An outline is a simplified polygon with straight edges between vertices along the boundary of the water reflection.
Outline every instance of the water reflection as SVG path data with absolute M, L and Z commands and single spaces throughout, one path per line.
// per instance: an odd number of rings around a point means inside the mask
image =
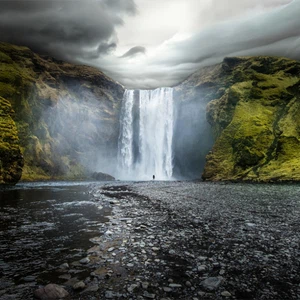
M 74 255 L 79 257 L 83 255 L 86 249 L 92 246 L 88 239 L 100 235 L 101 224 L 107 221 L 106 217 L 111 211 L 107 208 L 99 208 L 88 193 L 90 188 L 88 183 L 34 183 L 32 184 L 21 184 L 14 187 L 0 190 L 0 273 L 4 278 L 12 279 L 16 282 L 22 281 L 29 275 L 39 277 L 40 273 L 45 270 L 43 277 L 51 276 L 51 270 L 55 270 L 61 263 L 74 260 Z

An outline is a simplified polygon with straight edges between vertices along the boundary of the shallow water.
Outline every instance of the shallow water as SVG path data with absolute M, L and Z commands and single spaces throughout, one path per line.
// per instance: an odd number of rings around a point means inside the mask
M 84 255 L 86 250 L 93 245 L 88 239 L 101 235 L 100 229 L 112 211 L 108 208 L 98 207 L 89 193 L 92 183 L 71 183 L 57 182 L 55 183 L 33 183 L 19 184 L 14 187 L 0 189 L 0 274 L 2 278 L 18 283 L 36 280 L 40 283 L 51 281 L 59 265 L 66 262 L 74 261 L 74 257 L 78 257 L 78 261 Z

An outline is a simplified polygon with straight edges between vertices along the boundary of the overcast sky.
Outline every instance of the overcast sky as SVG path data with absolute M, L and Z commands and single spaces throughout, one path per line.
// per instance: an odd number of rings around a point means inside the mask
M 201 67 L 221 62 L 225 56 L 244 55 L 277 55 L 300 59 L 300 0 L 101 0 L 10 0 L 6 1 L 0 0 L 0 40 L 28 46 L 35 51 L 53 56 L 57 58 L 98 67 L 113 78 L 129 88 L 151 88 L 176 84 Z

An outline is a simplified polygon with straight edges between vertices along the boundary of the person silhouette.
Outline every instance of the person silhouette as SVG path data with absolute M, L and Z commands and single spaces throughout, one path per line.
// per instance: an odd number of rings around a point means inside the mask
M 153 180 L 155 180 L 155 175 L 153 175 Z

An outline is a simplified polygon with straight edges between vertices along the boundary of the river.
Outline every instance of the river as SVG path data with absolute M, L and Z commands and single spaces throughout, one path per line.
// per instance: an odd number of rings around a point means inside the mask
M 22 183 L 10 188 L 1 188 L 0 193 L 0 235 L 1 239 L 0 250 L 0 270 L 1 278 L 0 289 L 14 285 L 19 285 L 36 282 L 40 284 L 49 282 L 57 276 L 56 271 L 61 264 L 81 258 L 85 255 L 86 250 L 93 245 L 88 239 L 101 235 L 100 228 L 108 220 L 107 216 L 112 212 L 109 208 L 101 206 L 95 202 L 89 192 L 92 183 L 77 183 L 51 182 L 49 183 Z

